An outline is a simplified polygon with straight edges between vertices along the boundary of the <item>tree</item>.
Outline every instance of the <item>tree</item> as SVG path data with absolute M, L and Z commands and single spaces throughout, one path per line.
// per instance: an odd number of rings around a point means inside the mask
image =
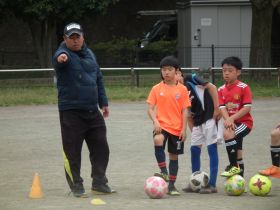
M 271 67 L 271 45 L 272 25 L 272 21 L 273 13 L 276 7 L 280 6 L 280 0 L 251 0 L 252 6 L 252 20 L 251 41 L 250 64 L 251 67 Z
M 18 18 L 23 20 L 29 25 L 35 49 L 37 53 L 39 60 L 40 64 L 42 68 L 51 66 L 51 62 L 52 50 L 55 44 L 56 47 L 56 31 L 57 25 L 61 25 L 61 23 L 77 20 L 89 14 L 97 12 L 104 12 L 108 6 L 112 3 L 119 1 L 117 0 L 78 0 L 80 1 L 72 0 L 13 0 L 15 1 L 7 0 L 0 0 L 0 14 L 13 14 Z

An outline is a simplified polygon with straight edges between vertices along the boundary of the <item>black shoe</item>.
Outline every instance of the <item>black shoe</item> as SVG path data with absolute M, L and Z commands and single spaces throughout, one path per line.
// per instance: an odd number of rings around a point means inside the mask
M 189 183 L 185 188 L 184 188 L 181 190 L 187 193 L 198 193 L 199 191 L 199 189 L 195 190 L 192 189 L 190 185 Z
M 204 187 L 201 187 L 201 188 L 199 192 L 201 194 L 206 194 L 217 193 L 218 192 L 216 187 L 212 186 L 208 186 Z
M 72 195 L 78 198 L 88 198 L 89 196 L 85 191 L 84 189 L 79 189 L 81 190 L 74 190 L 70 191 L 74 194 Z
M 85 198 L 89 197 L 87 193 L 86 193 L 84 188 L 82 184 L 76 184 L 71 187 L 71 192 L 73 195 L 74 196 L 78 198 Z
M 71 193 L 77 198 L 88 198 L 89 196 L 85 191 L 85 189 L 83 185 L 79 185 L 77 186 L 73 186 L 71 190 Z
M 93 184 L 91 189 L 94 194 L 109 194 L 117 192 L 115 190 L 110 188 L 108 185 L 109 184 Z

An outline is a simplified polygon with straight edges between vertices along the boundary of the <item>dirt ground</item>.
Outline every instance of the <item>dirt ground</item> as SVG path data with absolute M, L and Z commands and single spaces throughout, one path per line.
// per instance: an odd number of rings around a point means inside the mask
M 273 185 L 269 196 L 263 197 L 258 197 L 246 192 L 241 196 L 237 197 L 227 196 L 223 189 L 224 178 L 218 177 L 217 181 L 218 193 L 207 195 L 181 193 L 178 197 L 166 196 L 162 199 L 148 199 L 143 190 L 144 180 L 158 170 L 153 153 L 152 132 L 152 125 L 146 114 L 146 106 L 144 102 L 133 103 L 110 103 L 110 116 L 106 121 L 108 129 L 108 139 L 111 151 L 110 160 L 107 173 L 110 185 L 118 191 L 116 194 L 99 196 L 92 195 L 88 198 L 80 199 L 68 195 L 69 190 L 64 174 L 59 121 L 58 120 L 58 113 L 56 105 L 34 106 L 0 107 L 0 210 L 34 210 L 38 209 L 75 210 L 79 208 L 84 210 L 95 209 L 134 210 L 147 209 L 179 209 L 198 210 L 202 209 L 253 210 L 278 210 L 280 205 L 280 179 L 271 179 Z M 270 142 L 269 136 L 271 128 L 280 121 L 280 99 L 273 99 L 269 100 L 255 100 L 253 111 L 255 122 L 254 130 L 245 138 L 244 145 L 245 155 L 244 159 L 245 165 L 245 178 L 247 182 L 258 170 L 271 165 L 269 146 Z M 179 172 L 176 187 L 181 190 L 186 184 L 191 171 L 190 167 L 189 134 L 184 153 L 179 160 Z M 91 184 L 90 171 L 90 165 L 86 145 L 84 145 L 82 163 L 82 175 L 86 189 L 89 193 Z M 43 199 L 31 199 L 27 197 L 30 190 L 35 172 L 38 172 L 44 195 Z M 219 169 L 220 173 L 228 163 L 224 145 L 219 145 L 220 164 Z M 202 170 L 209 172 L 207 150 L 202 151 Z M 99 198 L 107 203 L 104 205 L 94 205 L 90 203 L 93 198 Z

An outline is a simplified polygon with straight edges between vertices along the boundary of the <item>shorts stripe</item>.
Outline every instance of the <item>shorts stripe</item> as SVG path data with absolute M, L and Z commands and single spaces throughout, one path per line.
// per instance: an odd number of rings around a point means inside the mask
M 280 148 L 271 148 L 271 152 L 276 152 L 274 153 L 280 152 Z
M 237 144 L 236 140 L 232 140 L 234 141 L 225 142 L 225 146 L 231 146 Z
M 64 166 L 66 173 L 69 177 L 70 178 L 72 183 L 74 182 L 73 176 L 72 173 L 69 161 L 63 149 L 63 156 L 64 162 Z
M 246 130 L 247 126 L 243 124 L 240 124 L 235 130 L 235 134 L 236 136 Z

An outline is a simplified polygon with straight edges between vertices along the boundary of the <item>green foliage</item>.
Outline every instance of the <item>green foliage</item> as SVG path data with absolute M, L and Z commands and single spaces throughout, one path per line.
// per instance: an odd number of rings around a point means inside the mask
M 141 52 L 146 53 L 154 53 L 156 55 L 162 55 L 162 53 L 165 57 L 165 55 L 176 54 L 176 48 L 177 42 L 176 40 L 168 41 L 160 40 L 162 41 L 153 42 L 149 44 L 143 49 L 142 48 Z
M 176 41 L 160 41 L 152 43 L 143 49 L 139 49 L 137 46 L 137 40 L 130 40 L 123 38 L 115 39 L 107 42 L 101 42 L 94 44 L 89 44 L 89 47 L 93 50 L 97 57 L 99 63 L 101 67 L 110 66 L 120 67 L 127 66 L 136 66 L 142 62 L 155 62 L 152 65 L 158 66 L 158 62 L 166 55 L 176 54 Z
M 9 18 L 12 13 L 15 16 L 19 19 L 24 20 L 29 26 L 32 34 L 33 44 L 39 59 L 40 66 L 44 68 L 51 66 L 51 58 L 52 48 L 57 40 L 54 39 L 57 26 L 63 25 L 68 22 L 83 18 L 84 16 L 93 14 L 97 12 L 104 12 L 109 5 L 120 0 L 78 0 L 80 1 L 72 0 L 4 0 L 0 0 L 0 7 L 1 5 L 0 13 L 1 17 L 5 17 Z
M 98 59 L 99 65 L 103 67 L 106 66 L 132 66 L 134 62 L 135 56 L 135 48 L 137 43 L 136 40 L 129 40 L 124 38 L 120 38 L 118 39 L 114 39 L 110 41 L 106 42 L 101 42 L 94 44 L 89 44 L 89 47 L 93 50 L 96 55 Z
M 85 13 L 94 11 L 99 12 L 105 10 L 109 4 L 117 2 L 119 0 L 101 0 L 103 1 L 95 0 L 78 0 L 80 1 L 72 0 L 31 0 L 11 1 L 1 0 L 0 5 L 6 9 L 13 12 L 16 16 L 24 19 L 29 18 L 35 18 L 38 20 L 55 19 L 60 20 L 64 20 L 68 18 L 72 19 L 81 18 Z
M 176 55 L 177 53 L 176 49 L 177 43 L 177 41 L 176 40 L 168 41 L 160 40 L 162 41 L 153 42 L 147 45 L 144 49 L 141 49 L 139 50 L 138 59 L 140 63 L 142 62 L 153 61 L 156 63 L 153 65 L 158 65 L 159 61 L 164 57 L 168 55 Z

